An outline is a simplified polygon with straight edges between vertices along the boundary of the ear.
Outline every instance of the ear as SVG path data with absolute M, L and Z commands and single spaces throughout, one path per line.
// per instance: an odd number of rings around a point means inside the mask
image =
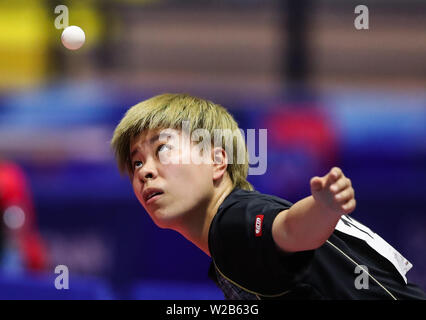
M 212 163 L 213 169 L 213 179 L 216 180 L 222 178 L 223 176 L 226 172 L 228 164 L 228 158 L 226 153 L 224 149 L 219 147 L 216 147 L 212 149 L 212 153 L 213 165 Z

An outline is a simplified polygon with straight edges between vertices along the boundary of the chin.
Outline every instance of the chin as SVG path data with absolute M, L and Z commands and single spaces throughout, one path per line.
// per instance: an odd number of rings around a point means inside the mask
M 172 214 L 164 212 L 158 211 L 156 211 L 151 214 L 150 215 L 154 222 L 159 228 L 164 229 L 174 229 L 179 218 L 175 215 L 177 214 Z

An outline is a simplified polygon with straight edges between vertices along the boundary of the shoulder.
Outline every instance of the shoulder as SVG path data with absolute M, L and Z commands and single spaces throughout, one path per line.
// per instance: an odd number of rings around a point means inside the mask
M 253 191 L 237 189 L 232 192 L 222 204 L 212 222 L 209 235 L 209 244 L 211 256 L 218 270 L 225 276 L 243 287 L 258 292 L 276 293 L 291 282 L 293 275 L 288 274 L 288 270 L 282 268 L 284 260 L 288 262 L 288 258 L 276 245 L 272 237 L 272 224 L 278 213 L 291 207 L 292 203 L 281 198 Z
M 237 244 L 238 240 L 261 240 L 256 238 L 262 234 L 269 235 L 267 231 L 272 227 L 272 223 L 278 213 L 291 207 L 292 203 L 284 199 L 274 196 L 261 193 L 257 191 L 251 191 L 239 189 L 234 189 L 228 196 L 220 206 L 212 222 L 210 233 L 212 242 L 215 238 L 219 238 L 221 242 L 232 242 Z
M 221 214 L 230 211 L 234 212 L 245 211 L 259 210 L 259 208 L 262 208 L 262 212 L 267 211 L 273 209 L 280 209 L 284 210 L 290 208 L 293 204 L 289 201 L 273 195 L 264 194 L 257 191 L 252 191 L 240 189 L 236 188 L 231 192 L 221 205 L 218 210 L 218 214 Z

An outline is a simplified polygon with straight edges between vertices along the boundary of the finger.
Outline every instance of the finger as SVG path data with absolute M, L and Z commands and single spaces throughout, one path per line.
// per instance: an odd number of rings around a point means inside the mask
M 337 167 L 333 167 L 327 175 L 325 176 L 327 180 L 327 182 L 326 186 L 328 186 L 330 185 L 339 179 L 343 174 L 342 170 L 341 169 Z
M 343 191 L 339 193 L 334 196 L 335 199 L 338 203 L 345 204 L 353 198 L 354 198 L 354 192 L 353 188 L 348 188 Z
M 314 191 L 321 191 L 319 190 L 323 189 L 324 181 L 324 179 L 316 176 L 317 177 L 313 177 L 310 182 L 311 188 Z
M 350 179 L 343 177 L 341 178 L 330 186 L 330 191 L 335 194 L 337 194 L 346 189 L 352 186 Z
M 350 201 L 342 206 L 342 210 L 344 211 L 344 214 L 348 214 L 354 211 L 356 207 L 356 202 L 355 198 L 352 198 Z
M 341 169 L 337 167 L 333 167 L 330 171 L 331 178 L 335 180 L 334 181 L 338 180 L 343 174 L 343 173 Z

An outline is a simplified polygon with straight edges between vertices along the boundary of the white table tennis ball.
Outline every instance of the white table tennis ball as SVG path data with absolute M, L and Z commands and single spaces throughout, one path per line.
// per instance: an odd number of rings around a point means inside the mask
M 85 41 L 85 34 L 83 30 L 80 27 L 76 26 L 70 26 L 66 28 L 65 28 L 62 33 L 61 40 L 63 44 L 67 49 L 74 50 L 81 48 Z

